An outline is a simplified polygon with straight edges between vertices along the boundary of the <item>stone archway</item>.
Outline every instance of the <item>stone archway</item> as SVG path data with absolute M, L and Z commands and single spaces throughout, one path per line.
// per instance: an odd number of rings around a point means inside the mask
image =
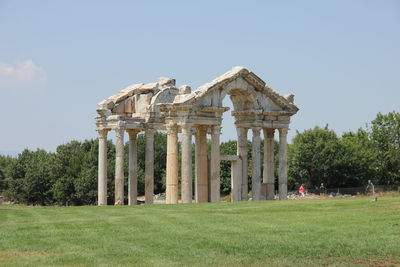
M 116 183 L 116 202 L 123 200 L 123 182 L 121 191 L 121 182 L 124 178 L 121 169 L 121 155 L 123 140 L 120 133 L 126 130 L 130 133 L 130 149 L 135 150 L 135 137 L 138 131 L 146 131 L 146 203 L 151 203 L 153 168 L 153 143 L 152 134 L 156 130 L 167 130 L 167 154 L 166 203 L 178 203 L 178 134 L 182 134 L 182 167 L 181 200 L 185 203 L 192 202 L 192 194 L 194 190 L 196 202 L 218 202 L 220 195 L 220 141 L 222 114 L 229 109 L 222 105 L 224 98 L 229 95 L 234 107 L 232 114 L 234 116 L 238 139 L 237 152 L 240 161 L 241 200 L 247 200 L 248 193 L 247 170 L 247 134 L 250 129 L 253 133 L 253 141 L 252 154 L 254 158 L 252 184 L 253 199 L 273 199 L 274 188 L 273 175 L 273 137 L 275 130 L 279 129 L 280 151 L 279 187 L 280 199 L 285 199 L 287 191 L 286 136 L 291 117 L 299 110 L 293 103 L 293 95 L 280 96 L 252 72 L 242 67 L 236 67 L 192 92 L 187 84 L 176 89 L 174 79 L 162 78 L 156 83 L 132 85 L 119 93 L 101 102 L 97 111 L 100 116 L 96 118 L 96 124 L 101 138 L 105 141 L 108 130 L 115 129 L 117 138 Z M 104 157 L 105 151 L 102 140 L 99 144 L 99 192 L 99 205 L 105 204 L 106 189 L 104 184 L 106 169 Z M 191 142 L 193 134 L 195 138 L 196 153 L 195 190 L 191 187 L 192 176 Z M 130 160 L 129 180 L 132 184 L 131 188 L 135 188 L 135 169 L 137 157 L 133 156 Z M 263 165 L 260 157 L 261 132 L 264 133 L 265 144 Z M 208 167 L 207 134 L 211 134 L 211 144 L 210 165 Z M 129 192 L 130 204 L 134 203 L 135 193 Z M 261 196 L 262 186 L 266 187 L 266 196 Z M 261 170 L 262 166 L 264 170 L 263 182 L 261 182 Z

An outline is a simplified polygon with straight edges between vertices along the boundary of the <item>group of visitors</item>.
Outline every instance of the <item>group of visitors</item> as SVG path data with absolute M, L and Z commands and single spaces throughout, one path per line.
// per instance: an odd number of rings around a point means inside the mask
M 305 197 L 306 193 L 306 189 L 304 184 L 301 184 L 300 188 L 299 186 L 299 194 L 303 197 Z M 323 194 L 325 194 L 326 187 L 325 189 L 324 183 L 321 183 L 320 188 L 319 186 L 319 191 L 320 195 Z

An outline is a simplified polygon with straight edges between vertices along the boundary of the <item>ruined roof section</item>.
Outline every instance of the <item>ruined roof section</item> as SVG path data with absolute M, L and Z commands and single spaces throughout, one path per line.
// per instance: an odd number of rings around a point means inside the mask
M 187 95 L 182 95 L 176 98 L 173 104 L 186 104 L 195 102 L 197 99 L 201 98 L 210 92 L 225 85 L 241 76 L 247 76 L 250 72 L 246 68 L 238 66 L 211 81 L 211 82 L 204 84 L 199 87 L 191 93 Z M 265 82 L 263 81 L 254 74 L 253 74 L 258 82 L 264 86 Z
M 287 95 L 287 98 L 280 95 L 274 90 L 267 85 L 264 81 L 255 74 L 247 69 L 238 65 L 231 70 L 216 78 L 214 80 L 199 87 L 196 90 L 189 94 L 177 95 L 173 104 L 190 104 L 203 97 L 214 90 L 218 89 L 228 84 L 232 81 L 240 77 L 244 79 L 249 83 L 254 86 L 256 90 L 265 92 L 272 100 L 282 107 L 287 107 L 296 112 L 300 109 L 293 103 L 294 97 L 293 95 Z
M 165 78 L 159 78 L 157 82 L 144 84 L 142 83 L 130 85 L 115 95 L 111 96 L 105 100 L 98 103 L 99 109 L 111 109 L 118 103 L 124 100 L 133 95 L 151 92 L 155 94 L 164 88 L 173 87 L 175 86 L 175 79 Z
M 149 108 L 153 105 L 158 105 L 171 104 L 175 106 L 193 104 L 214 91 L 222 88 L 238 78 L 242 78 L 248 83 L 253 86 L 255 90 L 263 93 L 279 106 L 283 108 L 287 108 L 296 113 L 299 109 L 294 103 L 294 96 L 292 95 L 281 96 L 274 90 L 267 85 L 264 81 L 251 71 L 239 65 L 208 83 L 202 85 L 192 92 L 189 86 L 185 85 L 180 87 L 179 89 L 175 87 L 175 79 L 167 78 L 159 78 L 157 82 L 149 83 L 145 84 L 141 83 L 131 85 L 122 90 L 118 93 L 98 103 L 99 108 L 98 112 L 103 114 L 103 111 L 110 112 L 122 102 L 135 95 L 151 93 L 155 97 L 152 101 L 148 103 Z M 161 94 L 160 92 L 167 89 L 172 89 L 172 91 Z
M 279 95 L 276 91 L 271 88 L 267 86 L 265 86 L 264 91 L 268 96 L 269 97 L 276 102 L 279 106 L 284 107 L 289 107 L 292 111 L 296 112 L 300 109 L 293 103 L 294 101 L 294 96 L 293 94 L 289 94 L 284 96 Z

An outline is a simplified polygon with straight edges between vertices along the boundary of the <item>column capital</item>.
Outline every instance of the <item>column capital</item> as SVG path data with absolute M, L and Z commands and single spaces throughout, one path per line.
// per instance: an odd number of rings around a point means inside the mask
M 108 130 L 104 129 L 100 129 L 102 130 L 97 130 L 97 131 L 99 134 L 98 139 L 107 139 Z
M 180 128 L 191 128 L 195 125 L 192 123 L 183 122 L 183 123 L 178 124 L 182 127 Z
M 208 126 L 206 125 L 200 125 L 196 127 L 196 133 L 197 135 L 202 134 L 207 134 Z
M 141 131 L 138 129 L 126 129 L 127 133 L 128 133 L 130 141 L 131 140 L 135 140 L 137 138 L 137 134 Z
M 117 139 L 118 138 L 119 138 L 123 137 L 125 129 L 126 128 L 121 127 L 117 127 L 113 129 L 115 131 Z
M 249 128 L 244 127 L 240 127 L 236 126 L 236 128 L 237 132 L 241 132 L 247 134 L 249 129 Z
M 222 127 L 219 125 L 215 125 L 213 126 L 212 127 L 212 134 L 219 134 L 217 135 L 221 134 L 221 131 Z
M 279 131 L 280 136 L 286 136 L 288 132 L 288 128 L 280 128 Z
M 260 136 L 260 134 L 261 128 L 252 128 L 253 136 Z
M 269 138 L 273 138 L 275 133 L 275 128 L 265 128 L 264 130 L 266 134 L 266 137 Z
M 192 129 L 193 125 L 192 123 L 183 123 L 180 125 L 182 130 L 182 134 L 190 134 L 192 133 Z
M 176 124 L 167 124 L 166 127 L 166 131 L 167 135 L 176 135 L 178 130 L 178 128 Z

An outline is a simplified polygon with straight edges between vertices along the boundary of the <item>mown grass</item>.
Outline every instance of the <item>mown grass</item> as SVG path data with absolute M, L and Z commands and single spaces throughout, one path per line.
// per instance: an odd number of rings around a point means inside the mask
M 109 207 L 52 207 L 0 206 L 0 266 L 50 266 L 59 265 L 84 266 L 119 265 L 166 266 L 187 265 L 204 266 L 247 265 L 264 266 L 371 266 L 400 265 L 400 197 L 384 197 L 375 202 L 370 198 L 335 199 L 257 202 L 193 204 Z

